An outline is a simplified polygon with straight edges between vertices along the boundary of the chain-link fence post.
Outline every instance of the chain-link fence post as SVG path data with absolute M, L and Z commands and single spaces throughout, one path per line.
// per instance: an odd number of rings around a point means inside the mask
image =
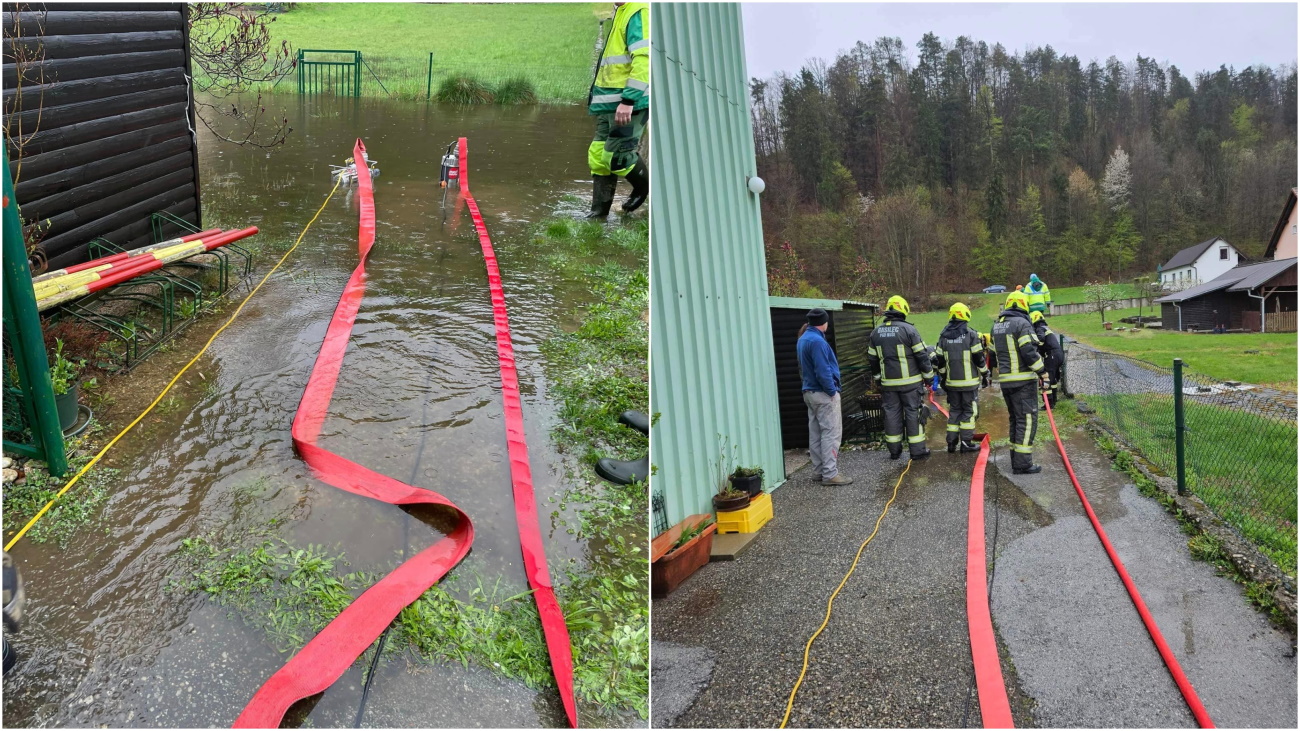
M 1173 362 L 1173 375 L 1175 426 L 1175 441 L 1177 490 L 1179 495 L 1187 495 L 1185 469 L 1185 434 L 1186 430 L 1185 419 L 1183 384 L 1183 362 L 1181 358 L 1175 358 Z
M 432 99 L 432 82 L 433 60 L 433 52 L 430 52 L 428 59 L 428 66 L 426 90 L 426 99 Z

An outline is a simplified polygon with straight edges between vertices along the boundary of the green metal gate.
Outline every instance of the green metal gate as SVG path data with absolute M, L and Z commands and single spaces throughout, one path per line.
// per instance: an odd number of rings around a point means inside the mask
M 3 447 L 4 453 L 44 460 L 52 475 L 61 476 L 67 471 L 65 447 L 57 413 L 43 336 L 11 176 L 6 148 L 3 154 L 3 374 Z
M 297 56 L 298 87 L 300 94 L 361 97 L 361 72 L 363 61 L 361 52 L 352 50 L 300 49 Z M 306 54 L 320 54 L 309 59 Z

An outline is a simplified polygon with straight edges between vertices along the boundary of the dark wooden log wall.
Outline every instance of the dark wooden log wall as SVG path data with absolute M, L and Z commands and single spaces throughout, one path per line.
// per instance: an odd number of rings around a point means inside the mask
M 87 260 L 87 243 L 99 236 L 128 248 L 150 244 L 150 215 L 163 210 L 198 225 L 201 221 L 196 140 L 192 132 L 196 119 L 187 79 L 190 72 L 186 5 L 178 3 L 103 4 L 99 3 L 5 3 L 2 85 L 6 136 L 16 194 L 25 222 L 49 220 L 41 242 L 52 269 Z

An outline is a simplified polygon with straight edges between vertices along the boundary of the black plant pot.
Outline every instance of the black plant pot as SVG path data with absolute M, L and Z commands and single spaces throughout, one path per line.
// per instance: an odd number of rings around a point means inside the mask
M 68 392 L 64 394 L 56 394 L 55 399 L 56 410 L 59 418 L 61 431 L 66 431 L 76 424 L 78 416 L 79 384 L 74 383 L 70 385 Z
M 715 511 L 722 512 L 742 510 L 748 506 L 750 501 L 750 496 L 747 495 L 735 498 L 724 499 L 716 495 L 713 498 L 713 504 Z
M 733 475 L 729 478 L 733 489 L 746 492 L 750 498 L 755 497 L 762 492 L 762 473 L 750 476 L 741 476 Z

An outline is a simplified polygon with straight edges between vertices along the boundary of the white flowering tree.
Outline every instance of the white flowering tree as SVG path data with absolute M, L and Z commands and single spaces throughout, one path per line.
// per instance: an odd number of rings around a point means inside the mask
M 1110 209 L 1117 212 L 1128 205 L 1131 195 L 1131 172 L 1129 155 L 1121 148 L 1117 148 L 1112 155 L 1106 166 L 1101 184 L 1102 195 Z

